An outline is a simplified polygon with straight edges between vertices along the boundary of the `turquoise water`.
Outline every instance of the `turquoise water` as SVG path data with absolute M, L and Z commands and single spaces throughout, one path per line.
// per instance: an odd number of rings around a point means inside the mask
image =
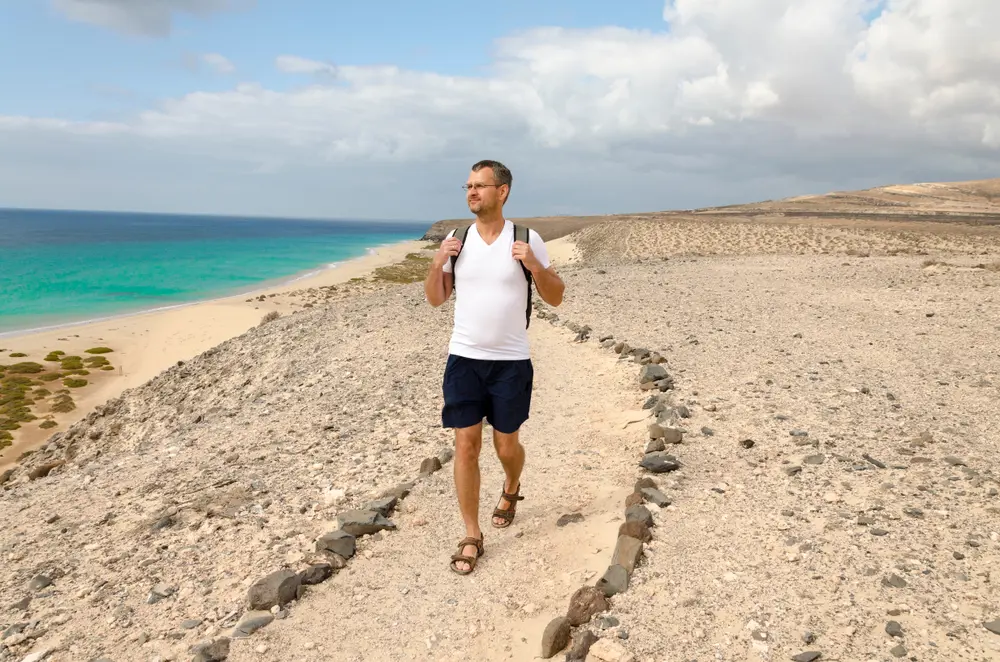
M 0 210 L 0 334 L 47 327 L 171 306 L 250 291 L 360 256 L 380 245 L 420 238 L 429 226 L 429 222 L 326 221 L 28 210 Z

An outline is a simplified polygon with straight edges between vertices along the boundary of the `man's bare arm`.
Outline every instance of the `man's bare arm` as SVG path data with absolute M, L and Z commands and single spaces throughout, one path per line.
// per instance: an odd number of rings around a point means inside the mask
M 551 265 L 549 268 L 532 271 L 532 276 L 537 290 L 542 299 L 551 306 L 559 306 L 562 301 L 565 288 L 565 284 L 555 271 Z
M 457 255 L 462 243 L 456 238 L 452 237 L 445 240 L 433 258 L 424 283 L 426 300 L 434 307 L 440 306 L 451 296 L 454 279 L 453 274 L 444 272 L 443 267 L 453 255 Z

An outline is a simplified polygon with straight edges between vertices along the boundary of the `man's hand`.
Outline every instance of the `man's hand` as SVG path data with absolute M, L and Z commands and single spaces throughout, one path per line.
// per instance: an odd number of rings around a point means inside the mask
M 435 268 L 440 269 L 449 261 L 452 256 L 457 256 L 461 249 L 461 241 L 455 237 L 451 237 L 443 241 L 433 260 L 433 264 Z
M 530 271 L 534 273 L 542 269 L 542 265 L 535 256 L 529 244 L 521 241 L 515 241 L 513 245 L 512 254 L 513 258 L 522 262 L 525 267 Z

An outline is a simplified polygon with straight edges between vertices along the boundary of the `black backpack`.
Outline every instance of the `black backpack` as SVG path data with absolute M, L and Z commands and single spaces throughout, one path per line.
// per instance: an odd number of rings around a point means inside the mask
M 530 271 L 526 268 L 522 262 L 519 262 L 527 282 L 528 291 L 526 313 L 526 329 L 530 326 L 532 302 L 532 276 Z M 529 228 L 513 224 L 515 241 L 522 241 L 529 244 Z M 458 229 L 453 236 L 459 239 L 464 248 L 467 235 L 471 227 L 471 224 Z M 458 255 L 450 256 L 453 280 L 453 289 L 457 288 L 455 267 Z

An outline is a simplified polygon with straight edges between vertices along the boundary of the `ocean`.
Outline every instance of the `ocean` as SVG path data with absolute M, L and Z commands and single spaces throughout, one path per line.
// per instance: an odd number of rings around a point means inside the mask
M 430 222 L 284 219 L 96 212 L 0 209 L 0 334 L 44 328 L 172 306 L 247 292 L 301 277 L 362 255 L 379 246 L 422 237 Z

